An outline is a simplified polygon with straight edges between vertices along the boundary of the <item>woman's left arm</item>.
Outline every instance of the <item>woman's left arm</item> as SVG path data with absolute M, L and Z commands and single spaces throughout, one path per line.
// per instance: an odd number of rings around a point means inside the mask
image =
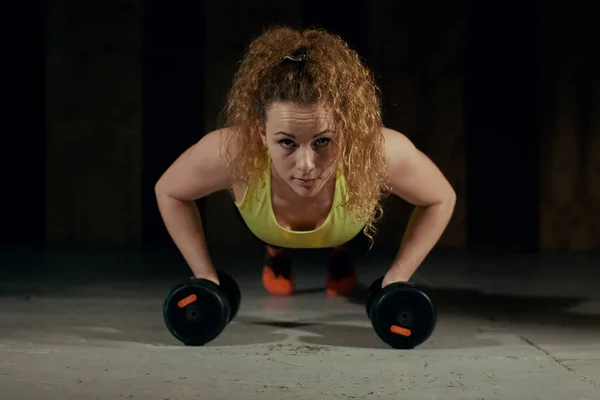
M 424 154 L 404 135 L 396 131 L 384 127 L 383 132 L 385 139 L 385 151 L 390 189 L 396 195 L 415 206 L 404 235 L 398 252 L 391 267 L 385 276 L 382 287 L 394 282 L 405 282 L 409 280 L 439 240 L 450 220 L 454 210 L 456 199 L 456 195 L 451 185 L 436 165 Z

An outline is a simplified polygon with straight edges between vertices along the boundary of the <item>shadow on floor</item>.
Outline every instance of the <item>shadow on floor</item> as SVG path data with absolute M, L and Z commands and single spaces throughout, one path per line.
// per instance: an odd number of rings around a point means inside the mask
M 34 281 L 29 282 L 26 274 L 39 260 L 17 260 L 4 270 L 4 278 L 0 283 L 0 300 L 11 303 L 3 305 L 2 337 L 8 340 L 30 340 L 36 342 L 86 342 L 95 340 L 139 343 L 160 346 L 180 345 L 166 330 L 161 313 L 162 291 L 166 292 L 172 285 L 171 278 L 189 273 L 181 264 L 167 269 L 162 262 L 155 261 L 157 267 L 147 266 L 146 262 L 125 257 L 117 262 L 108 256 L 106 258 L 96 257 L 84 263 L 77 257 L 61 260 L 58 264 L 66 267 L 62 274 L 57 273 L 57 262 L 53 259 L 37 266 Z M 561 332 L 556 342 L 581 344 L 598 343 L 600 336 L 600 304 L 585 298 L 557 296 L 545 297 L 486 294 L 475 290 L 451 289 L 433 289 L 432 293 L 439 308 L 438 326 L 431 339 L 420 347 L 428 349 L 467 348 L 500 346 L 504 343 L 487 332 L 508 332 L 517 337 L 532 330 L 548 332 L 547 336 Z M 209 346 L 238 346 L 264 344 L 279 346 L 281 341 L 290 339 L 299 346 L 327 346 L 380 349 L 388 348 L 376 335 L 370 325 L 364 308 L 367 286 L 362 284 L 354 295 L 348 298 L 347 302 L 358 307 L 344 308 L 344 312 L 292 323 L 286 321 L 270 320 L 240 316 Z M 96 279 L 102 280 L 101 286 L 107 302 L 79 303 L 78 290 L 72 291 L 76 282 L 91 283 Z M 150 271 L 157 277 L 151 283 L 156 290 L 124 292 L 120 286 L 125 279 L 145 286 L 139 279 L 149 279 Z M 307 296 L 312 305 L 325 300 L 321 297 L 314 300 L 310 297 L 323 292 L 325 288 L 315 287 L 296 293 L 298 297 Z M 130 267 L 127 274 L 114 271 Z M 132 263 L 139 263 L 139 267 L 131 267 Z M 133 299 L 133 304 L 128 304 L 128 299 Z M 124 294 L 127 299 L 119 299 Z M 42 301 L 35 297 L 45 297 Z
M 430 293 L 438 309 L 440 318 L 460 317 L 465 318 L 482 318 L 490 322 L 509 323 L 525 322 L 539 325 L 581 327 L 600 327 L 600 301 L 584 298 L 559 296 L 553 297 L 520 296 L 516 295 L 492 294 L 486 294 L 476 290 L 466 289 L 430 289 Z M 353 296 L 348 298 L 349 302 L 359 305 L 364 305 L 367 297 L 367 288 L 363 287 Z
M 544 334 L 546 343 L 575 344 L 581 345 L 597 343 L 600 336 L 600 310 L 597 303 L 580 314 L 572 311 L 587 305 L 584 299 L 516 297 L 484 294 L 469 290 L 435 290 L 434 294 L 439 308 L 438 325 L 430 339 L 419 347 L 423 349 L 445 349 L 495 347 L 505 345 L 501 334 L 507 334 L 514 338 L 525 337 L 531 332 Z M 12 317 L 5 318 L 3 333 L 5 339 L 25 340 L 36 337 L 30 341 L 49 343 L 111 341 L 125 343 L 129 342 L 159 346 L 180 346 L 179 342 L 171 336 L 163 324 L 159 301 L 141 301 L 128 307 L 125 300 L 113 299 L 106 303 L 84 304 L 75 299 L 63 302 L 41 304 L 23 299 Z M 293 322 L 263 319 L 259 317 L 238 316 L 219 337 L 206 346 L 245 346 L 263 344 L 281 346 L 282 341 L 289 340 L 288 351 L 304 352 L 329 346 L 362 349 L 390 349 L 374 333 L 360 299 L 363 293 L 349 300 L 362 306 L 356 310 Z M 261 347 L 255 351 L 266 351 Z

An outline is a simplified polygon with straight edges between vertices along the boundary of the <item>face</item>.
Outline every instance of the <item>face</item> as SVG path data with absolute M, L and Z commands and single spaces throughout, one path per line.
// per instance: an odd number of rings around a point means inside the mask
M 318 194 L 325 185 L 334 179 L 337 167 L 338 149 L 334 141 L 334 132 L 328 131 L 327 113 L 319 106 L 302 106 L 291 103 L 275 103 L 266 111 L 266 127 L 263 143 L 268 149 L 271 159 L 273 172 L 279 180 L 285 183 L 297 194 L 303 197 L 310 197 Z

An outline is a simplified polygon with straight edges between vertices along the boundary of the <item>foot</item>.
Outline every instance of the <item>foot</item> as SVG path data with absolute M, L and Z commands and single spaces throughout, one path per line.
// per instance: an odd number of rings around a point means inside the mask
M 326 280 L 326 292 L 328 296 L 347 296 L 353 293 L 357 285 L 357 275 L 356 270 L 353 265 L 353 259 L 348 243 L 340 246 L 334 247 L 329 249 L 327 257 L 327 264 L 328 272 Z
M 347 275 L 342 277 L 334 277 L 330 274 L 327 275 L 326 280 L 326 294 L 331 297 L 346 296 L 351 295 L 354 291 L 357 285 L 357 274 L 355 269 L 351 268 L 347 273 Z
M 291 263 L 291 250 L 270 246 L 266 246 L 267 251 L 262 273 L 262 282 L 265 289 L 269 294 L 277 296 L 288 296 L 293 294 L 295 290 L 295 285 L 294 278 L 292 274 Z
M 285 277 L 282 275 L 278 275 L 274 272 L 272 268 L 268 266 L 264 266 L 262 273 L 262 280 L 263 286 L 268 293 L 275 296 L 289 296 L 293 294 L 295 290 L 295 284 L 294 280 L 292 276 Z

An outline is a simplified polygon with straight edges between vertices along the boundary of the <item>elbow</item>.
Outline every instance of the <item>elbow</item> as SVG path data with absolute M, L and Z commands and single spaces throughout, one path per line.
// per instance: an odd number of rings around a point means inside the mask
M 167 191 L 165 182 L 164 177 L 160 177 L 157 181 L 154 186 L 154 192 L 157 199 L 163 197 L 167 196 Z
M 435 207 L 440 210 L 444 210 L 444 213 L 453 214 L 456 205 L 457 197 L 456 191 L 452 187 L 449 183 L 446 185 L 444 185 L 443 189 L 439 190 L 437 194 L 437 201 L 430 205 Z
M 447 197 L 447 201 L 452 205 L 453 209 L 456 204 L 457 196 L 456 192 L 450 185 L 449 192 Z
M 157 197 L 162 193 L 164 192 L 163 187 L 162 180 L 160 179 L 155 183 L 154 188 L 154 192 Z
M 451 185 L 449 185 L 445 195 L 443 203 L 446 205 L 446 208 L 451 216 L 454 212 L 455 208 L 457 199 L 457 195 L 455 190 L 453 189 Z

